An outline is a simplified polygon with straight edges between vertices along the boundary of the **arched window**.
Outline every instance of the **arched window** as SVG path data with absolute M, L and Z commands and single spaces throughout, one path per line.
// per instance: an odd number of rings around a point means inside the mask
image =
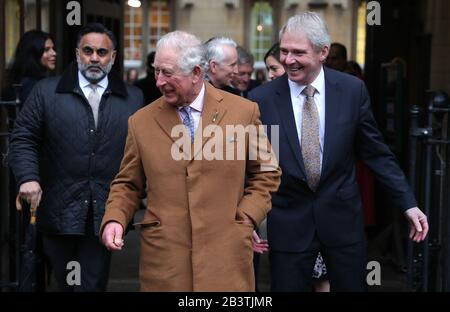
M 273 44 L 273 10 L 270 1 L 255 1 L 251 9 L 250 38 L 250 52 L 254 55 L 255 59 L 255 67 L 260 67 L 261 62 L 263 62 L 264 55 Z

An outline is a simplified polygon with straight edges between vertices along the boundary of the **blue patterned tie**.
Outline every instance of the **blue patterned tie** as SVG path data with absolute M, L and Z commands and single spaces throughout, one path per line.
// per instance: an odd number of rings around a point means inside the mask
M 184 106 L 180 109 L 180 113 L 181 112 L 183 117 L 182 118 L 183 123 L 187 128 L 189 131 L 191 139 L 193 142 L 195 129 L 194 120 L 191 114 L 191 107 L 189 106 Z

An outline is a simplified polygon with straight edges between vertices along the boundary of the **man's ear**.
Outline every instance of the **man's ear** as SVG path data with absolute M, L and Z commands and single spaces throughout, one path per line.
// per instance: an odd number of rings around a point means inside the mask
M 217 63 L 213 60 L 212 59 L 209 63 L 209 67 L 212 73 L 216 73 L 216 71 Z
M 111 60 L 113 65 L 114 63 L 116 58 L 117 52 L 116 50 L 113 50 L 111 56 Z
M 79 48 L 75 48 L 75 54 L 78 61 L 80 58 L 80 52 Z
M 324 46 L 320 52 L 320 58 L 319 58 L 321 62 L 325 62 L 326 58 L 327 59 L 329 52 L 329 48 L 328 46 Z
M 201 70 L 200 66 L 196 65 L 192 71 L 193 78 L 193 82 L 194 84 L 198 82 L 201 78 L 202 80 L 203 75 L 202 68 Z

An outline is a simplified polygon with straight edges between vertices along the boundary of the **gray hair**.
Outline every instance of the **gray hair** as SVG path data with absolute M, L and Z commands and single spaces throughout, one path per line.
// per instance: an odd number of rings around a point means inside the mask
M 222 64 L 225 58 L 225 56 L 223 50 L 223 46 L 226 45 L 236 48 L 237 46 L 236 42 L 230 38 L 226 37 L 214 37 L 205 42 L 206 56 L 208 63 L 212 60 L 215 60 L 217 63 Z
M 238 59 L 238 63 L 239 65 L 246 64 L 250 64 L 253 68 L 254 64 L 254 56 L 241 46 L 237 46 Z
M 204 47 L 200 39 L 194 35 L 183 31 L 174 31 L 168 33 L 159 39 L 156 46 L 156 51 L 163 49 L 170 49 L 177 53 L 179 56 L 177 63 L 178 68 L 185 74 L 191 73 L 196 66 L 199 66 L 204 74 L 207 72 L 207 65 Z
M 304 33 L 311 43 L 315 51 L 317 52 L 321 51 L 324 46 L 330 46 L 331 39 L 326 25 L 322 18 L 316 13 L 312 12 L 302 12 L 288 19 L 287 23 L 281 28 L 279 35 L 279 39 L 281 40 L 282 35 L 287 32 L 290 33 L 296 33 L 300 32 Z

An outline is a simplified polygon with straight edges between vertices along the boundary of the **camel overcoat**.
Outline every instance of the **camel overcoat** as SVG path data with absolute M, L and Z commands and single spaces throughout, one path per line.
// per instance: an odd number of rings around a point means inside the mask
M 259 132 L 259 142 L 267 143 L 265 157 L 252 155 L 252 146 L 255 142 L 249 132 L 244 136 L 226 131 L 231 126 L 260 125 L 259 110 L 256 103 L 217 89 L 205 82 L 205 94 L 201 122 L 195 133 L 195 141 L 192 145 L 187 131 L 180 119 L 176 108 L 168 104 L 161 98 L 135 113 L 129 120 L 129 128 L 125 151 L 120 170 L 112 184 L 102 225 L 102 232 L 106 223 L 117 220 L 125 229 L 137 209 L 143 193 L 147 192 L 147 205 L 143 220 L 138 223 L 140 230 L 140 282 L 142 291 L 254 291 L 252 237 L 253 226 L 242 222 L 244 213 L 259 225 L 271 207 L 271 193 L 278 189 L 281 172 L 264 132 Z M 234 157 L 225 156 L 234 143 Z M 239 158 L 238 149 L 245 148 L 243 160 Z M 184 132 L 179 136 L 180 125 Z

